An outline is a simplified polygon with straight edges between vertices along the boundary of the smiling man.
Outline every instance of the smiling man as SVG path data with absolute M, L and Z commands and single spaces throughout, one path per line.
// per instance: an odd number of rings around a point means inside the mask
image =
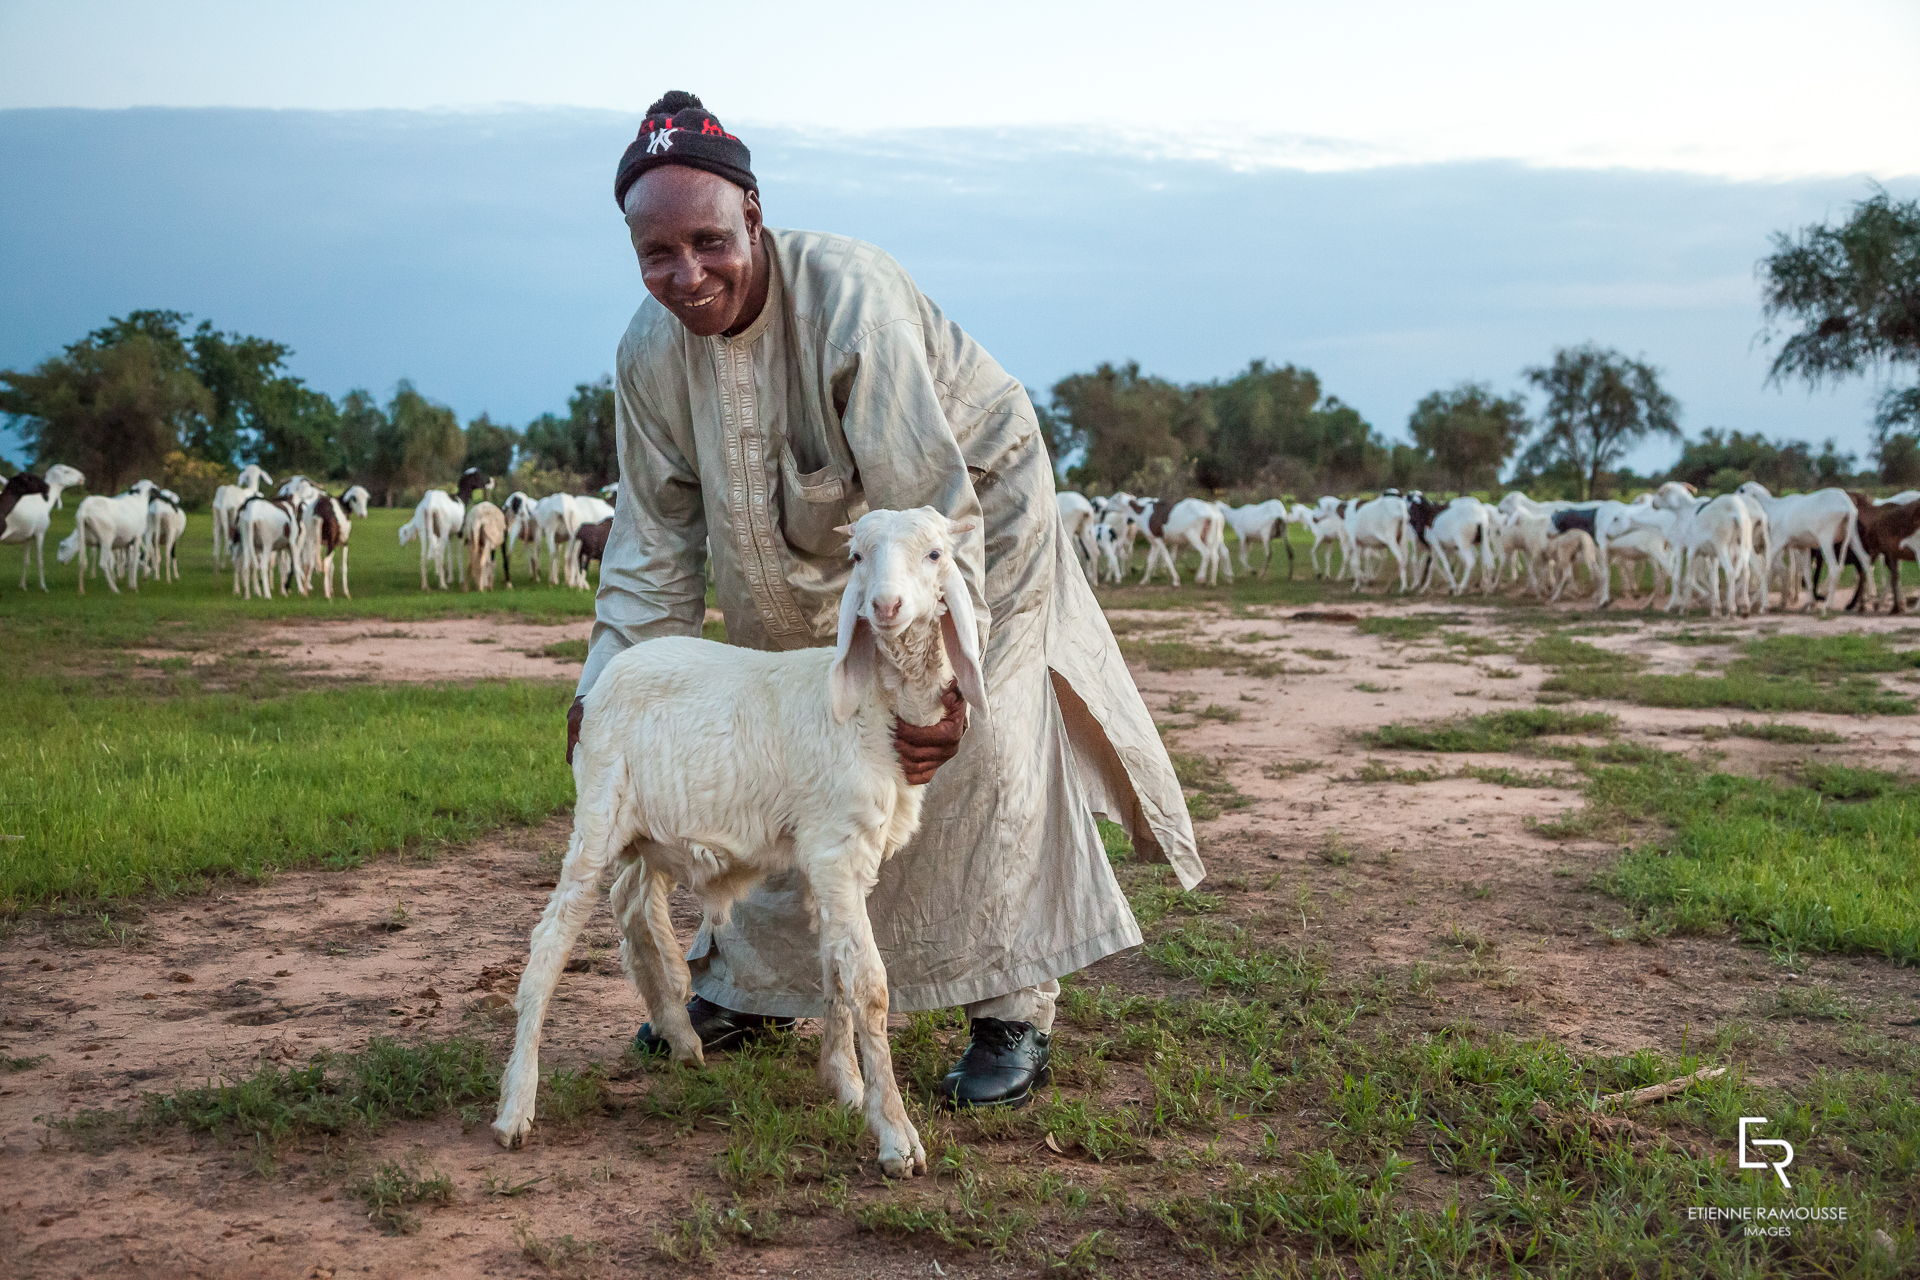
M 842 236 L 767 228 L 748 150 L 690 95 L 674 91 L 655 103 L 620 163 L 615 188 L 648 293 L 619 346 L 616 397 L 620 486 L 581 695 L 620 648 L 654 636 L 700 634 L 710 577 L 733 643 L 772 651 L 831 643 L 849 563 L 842 528 L 867 509 L 933 506 L 951 518 L 979 517 L 957 553 L 984 628 L 988 706 L 969 708 L 951 690 L 941 725 L 897 727 L 895 746 L 908 779 L 929 782 L 919 835 L 882 869 L 868 904 L 896 1011 L 965 1005 L 973 1041 L 942 1087 L 954 1106 L 1021 1105 L 1046 1081 L 1057 979 L 1141 939 L 1105 856 L 1094 815 L 1122 822 L 1143 854 L 1164 857 L 1188 887 L 1202 878 L 1188 815 L 1168 758 L 1055 515 L 1053 471 L 1024 388 L 917 289 L 903 269 L 877 248 Z M 739 903 L 725 927 L 703 926 L 691 949 L 694 1027 L 714 1049 L 824 1012 L 813 926 L 796 877 L 781 877 Z M 641 1048 L 665 1051 L 648 1024 L 637 1037 Z M 569 718 L 569 758 L 581 718 L 578 699 Z

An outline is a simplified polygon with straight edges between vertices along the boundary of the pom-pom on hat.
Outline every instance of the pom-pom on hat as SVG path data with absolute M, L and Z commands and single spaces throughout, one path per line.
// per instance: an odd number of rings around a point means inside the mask
M 617 170 L 615 185 L 616 204 L 624 210 L 625 196 L 635 181 L 650 169 L 669 164 L 680 164 L 711 172 L 749 191 L 757 191 L 757 183 L 751 171 L 749 150 L 734 134 L 727 132 L 694 94 L 676 90 L 667 92 L 649 108 L 634 142 L 626 148 Z

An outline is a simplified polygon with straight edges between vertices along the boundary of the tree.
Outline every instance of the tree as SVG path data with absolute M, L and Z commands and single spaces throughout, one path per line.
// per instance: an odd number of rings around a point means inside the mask
M 1771 384 L 1795 377 L 1814 385 L 1885 367 L 1897 373 L 1904 367 L 1920 368 L 1920 200 L 1897 202 L 1878 188 L 1873 196 L 1856 203 L 1850 216 L 1839 225 L 1813 224 L 1794 234 L 1779 232 L 1772 236 L 1773 252 L 1759 263 L 1763 292 L 1763 338 L 1771 342 L 1790 328 L 1769 370 Z M 1891 466 L 1904 472 L 1920 443 L 1920 434 L 1902 427 L 1920 428 L 1920 387 L 1890 389 L 1882 399 L 1874 422 L 1876 450 L 1884 482 L 1899 483 L 1886 474 Z M 1914 439 L 1889 446 L 1900 435 Z
M 437 482 L 451 481 L 462 467 L 465 442 L 453 410 L 424 397 L 406 380 L 400 381 L 386 411 L 387 425 L 376 452 L 374 469 L 388 506 L 397 491 L 423 489 Z
M 537 468 L 581 474 L 592 488 L 602 487 L 618 477 L 614 398 L 610 377 L 603 376 L 595 382 L 576 385 L 565 417 L 546 413 L 530 424 L 523 435 L 525 455 Z
M 1432 392 L 1420 401 L 1409 418 L 1409 433 L 1416 445 L 1425 450 L 1439 471 L 1461 492 L 1496 484 L 1500 469 L 1532 428 L 1520 399 L 1495 396 L 1487 384 L 1468 382 L 1449 390 Z
M 1758 480 L 1776 492 L 1808 489 L 1846 468 L 1851 460 L 1836 452 L 1833 440 L 1827 440 L 1821 459 L 1815 459 L 1811 443 L 1803 441 L 1771 442 L 1759 434 L 1707 428 L 1698 439 L 1686 443 L 1670 474 L 1701 489 L 1734 487 L 1714 482 L 1722 472 L 1736 475 L 1735 485 L 1744 480 Z
M 519 433 L 510 427 L 494 423 L 487 414 L 483 413 L 468 424 L 465 434 L 465 466 L 477 468 L 491 476 L 504 477 L 511 471 L 515 449 L 520 439 Z
M 63 354 L 44 361 L 30 372 L 0 371 L 0 408 L 22 432 L 39 466 L 62 461 L 83 471 L 96 491 L 114 492 L 146 472 L 158 471 L 192 425 L 211 411 L 211 398 L 203 384 L 177 359 L 162 335 L 130 330 L 103 346 L 97 333 L 70 345 Z
M 1582 499 L 1592 499 L 1605 471 L 1619 463 L 1636 443 L 1652 433 L 1679 439 L 1678 403 L 1660 387 L 1657 369 L 1591 343 L 1557 350 L 1552 364 L 1527 368 L 1523 375 L 1548 398 L 1541 420 L 1542 433 L 1523 458 L 1521 466 L 1530 471 L 1547 471 L 1561 465 L 1579 475 Z
M 340 411 L 330 397 L 291 377 L 276 377 L 249 391 L 246 414 L 251 434 L 250 456 L 276 475 L 304 474 L 314 478 L 332 478 L 345 474 L 339 441 Z M 226 461 L 227 455 L 215 455 L 215 460 Z M 219 397 L 215 393 L 216 413 Z
M 1086 456 L 1074 474 L 1112 489 L 1140 471 L 1150 459 L 1167 458 L 1182 470 L 1195 448 L 1205 441 L 1194 433 L 1203 426 L 1186 391 L 1174 383 L 1142 373 L 1136 361 L 1117 366 L 1103 362 L 1090 373 L 1070 375 L 1053 386 L 1052 411 L 1074 436 L 1085 441 Z
M 371 394 L 361 388 L 347 393 L 339 402 L 335 435 L 335 446 L 339 456 L 339 475 L 385 495 L 385 478 L 379 469 L 384 443 L 390 436 L 390 426 L 385 412 Z

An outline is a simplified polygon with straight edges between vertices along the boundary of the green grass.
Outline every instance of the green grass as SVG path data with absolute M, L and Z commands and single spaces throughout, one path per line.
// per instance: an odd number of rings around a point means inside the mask
M 1650 763 L 1597 769 L 1585 786 L 1590 822 L 1656 823 L 1672 834 L 1636 845 L 1600 882 L 1603 887 L 1685 932 L 1730 930 L 1751 941 L 1810 950 L 1876 955 L 1909 964 L 1920 963 L 1920 877 L 1914 874 L 1914 851 L 1920 848 L 1920 782 L 1883 773 L 1832 765 L 1808 765 L 1800 783 L 1711 772 L 1677 757 L 1667 757 Z
M 1189 812 L 1196 820 L 1210 820 L 1229 810 L 1243 808 L 1253 802 L 1227 778 L 1224 766 L 1220 760 L 1194 753 L 1173 751 L 1169 753 L 1177 778 L 1186 792 Z
M 1774 676 L 1750 670 L 1731 669 L 1723 675 L 1620 673 L 1602 670 L 1575 670 L 1551 676 L 1541 683 L 1541 692 L 1586 700 L 1615 700 L 1656 707 L 1705 709 L 1720 708 L 1779 713 L 1805 712 L 1859 715 L 1913 715 L 1916 706 L 1912 698 L 1886 690 L 1870 677 L 1854 676 L 1827 683 L 1796 676 Z
M 1847 741 L 1844 735 L 1828 730 L 1807 727 L 1781 722 L 1756 722 L 1736 721 L 1724 725 L 1710 726 L 1702 730 L 1702 735 L 1710 740 L 1728 736 L 1735 736 L 1778 743 L 1800 745 L 1837 744 Z
M 1503 752 L 1545 735 L 1610 734 L 1617 729 L 1617 720 L 1612 715 L 1594 712 L 1574 713 L 1548 708 L 1516 709 L 1430 722 L 1394 722 L 1360 735 L 1366 744 L 1375 748 L 1448 752 Z
M 412 1208 L 423 1203 L 443 1206 L 452 1203 L 454 1190 L 451 1178 L 437 1170 L 423 1170 L 413 1162 L 386 1161 L 365 1177 L 350 1184 L 348 1191 L 367 1206 L 369 1220 L 389 1234 L 408 1234 L 418 1230 L 420 1223 Z
M 1595 647 L 1557 640 L 1536 659 L 1561 668 L 1539 686 L 1544 694 L 1554 697 L 1616 700 L 1661 707 L 1741 709 L 1768 712 L 1820 712 L 1838 714 L 1914 714 L 1913 698 L 1884 689 L 1873 674 L 1909 670 L 1920 665 L 1920 650 L 1896 650 L 1883 634 L 1846 633 L 1830 635 L 1777 635 L 1748 641 L 1722 674 L 1648 674 L 1635 670 L 1638 661 L 1616 653 L 1591 661 L 1580 661 L 1578 651 Z
M 316 588 L 313 595 L 243 600 L 233 594 L 231 573 L 212 568 L 209 516 L 192 513 L 180 557 L 182 577 L 174 583 L 143 582 L 139 591 L 110 595 L 99 576 L 88 582 L 85 596 L 77 595 L 75 565 L 56 564 L 56 541 L 70 531 L 76 502 L 69 499 L 47 535 L 49 593 L 18 589 L 14 546 L 0 554 L 0 654 L 12 660 L 79 647 L 99 650 L 152 643 L 157 637 L 177 646 L 199 648 L 228 645 L 236 629 L 258 621 L 283 622 L 324 618 L 377 618 L 403 621 L 488 613 L 527 622 L 562 623 L 592 618 L 594 593 L 528 579 L 524 551 L 516 559 L 513 588 L 484 593 L 420 588 L 418 546 L 400 547 L 396 534 L 411 510 L 373 509 L 366 520 L 354 522 L 350 543 L 352 599 L 323 599 Z
M 190 890 L 219 875 L 255 876 L 298 865 L 350 866 L 386 850 L 460 842 L 502 824 L 539 819 L 571 802 L 571 780 L 559 746 L 569 687 L 558 683 L 482 682 L 466 685 L 362 685 L 267 694 L 188 692 L 169 697 L 122 685 L 35 677 L 16 681 L 10 691 L 12 713 L 38 729 L 0 742 L 0 771 L 14 780 L 0 818 L 8 855 L 0 864 L 0 911 Z

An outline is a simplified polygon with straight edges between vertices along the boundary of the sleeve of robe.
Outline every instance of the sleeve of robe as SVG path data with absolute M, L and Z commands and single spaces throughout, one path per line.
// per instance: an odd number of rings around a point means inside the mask
M 701 634 L 705 612 L 706 520 L 698 476 L 630 376 L 631 362 L 623 357 L 615 389 L 615 421 L 620 489 L 610 536 L 603 556 L 594 627 L 576 694 L 585 695 L 613 655 L 639 641 L 660 636 Z
M 905 510 L 929 505 L 954 520 L 972 519 L 974 530 L 955 545 L 972 598 L 984 654 L 990 613 L 985 592 L 984 521 L 962 449 L 943 408 L 920 326 L 907 318 L 876 325 L 848 350 L 829 348 L 830 382 L 841 411 L 841 430 L 858 471 L 867 508 Z

